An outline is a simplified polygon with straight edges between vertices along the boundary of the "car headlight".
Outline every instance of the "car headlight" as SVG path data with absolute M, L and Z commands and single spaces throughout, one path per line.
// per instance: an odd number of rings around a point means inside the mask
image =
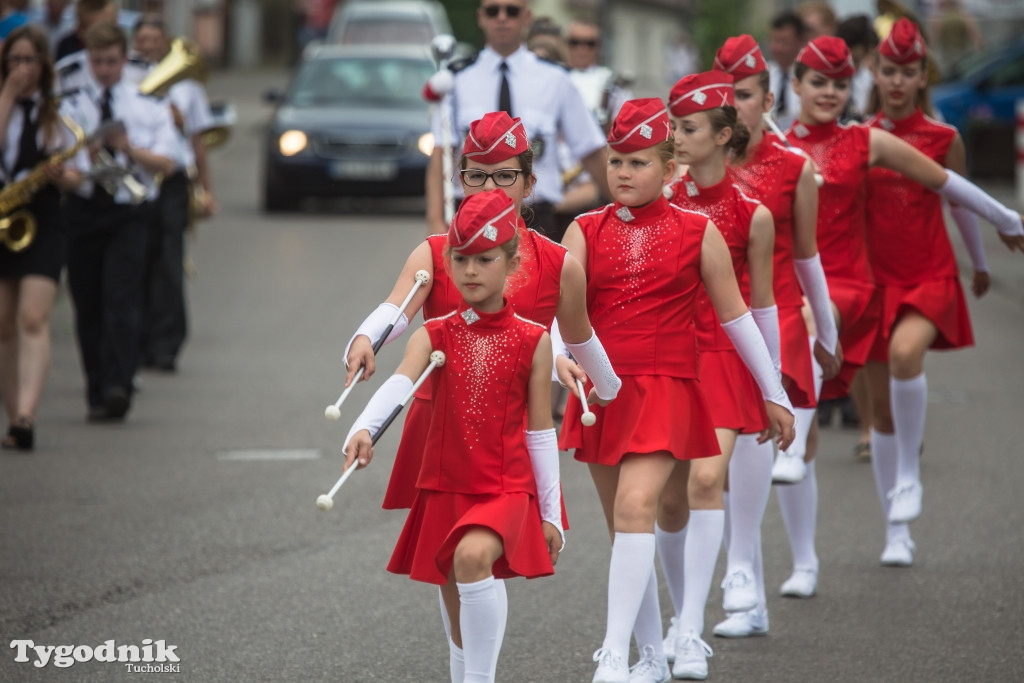
M 426 156 L 431 156 L 434 148 L 434 137 L 432 133 L 428 132 L 420 136 L 418 140 L 418 150 Z
M 306 148 L 308 141 L 306 134 L 298 130 L 288 130 L 280 135 L 278 142 L 280 153 L 285 156 L 293 156 L 301 152 Z

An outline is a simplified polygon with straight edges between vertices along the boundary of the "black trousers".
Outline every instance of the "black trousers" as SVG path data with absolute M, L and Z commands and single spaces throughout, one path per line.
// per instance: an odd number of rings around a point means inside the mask
M 184 247 L 190 197 L 189 181 L 185 172 L 178 172 L 163 180 L 158 198 L 155 203 L 155 217 L 150 223 L 149 240 L 145 265 L 141 349 L 143 362 L 174 361 L 184 344 L 187 334 L 187 318 L 184 285 Z
M 87 401 L 91 407 L 101 407 L 111 389 L 130 393 L 137 365 L 141 319 L 142 281 L 149 227 L 153 214 L 152 206 L 149 202 L 138 206 L 117 205 L 101 209 L 87 200 L 71 194 L 67 207 L 67 270 L 69 287 L 75 309 L 75 327 L 86 383 Z

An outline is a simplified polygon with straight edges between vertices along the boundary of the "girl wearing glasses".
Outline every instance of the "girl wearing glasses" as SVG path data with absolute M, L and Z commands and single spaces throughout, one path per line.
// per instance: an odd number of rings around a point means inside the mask
M 616 202 L 578 217 L 568 228 L 564 244 L 586 268 L 588 309 L 623 384 L 617 399 L 606 407 L 595 406 L 596 425 L 585 429 L 578 425 L 582 409 L 578 398 L 570 395 L 559 446 L 564 450 L 575 449 L 575 459 L 587 463 L 601 502 L 612 541 L 605 637 L 593 660 L 598 664 L 592 683 L 666 680 L 668 672 L 662 647 L 662 632 L 655 570 L 655 516 L 660 496 L 675 469 L 688 476 L 691 461 L 719 454 L 712 414 L 698 382 L 694 319 L 702 284 L 727 333 L 756 377 L 761 391 L 775 402 L 766 406 L 771 429 L 782 434 L 782 448 L 792 440 L 792 414 L 764 343 L 738 290 L 729 250 L 715 224 L 705 216 L 669 205 L 661 190 L 677 170 L 669 117 L 661 100 L 649 98 L 625 102 L 608 135 L 607 178 Z M 627 665 L 631 632 L 635 633 L 641 657 L 631 673 Z
M 518 315 L 549 328 L 557 319 L 563 339 L 583 369 L 592 377 L 597 390 L 592 400 L 607 401 L 615 397 L 620 383 L 587 316 L 585 293 L 586 283 L 583 267 L 564 248 L 526 227 L 519 217 L 519 243 L 520 267 L 510 275 L 505 295 Z M 431 274 L 431 280 L 418 290 L 387 340 L 396 339 L 421 307 L 425 319 L 437 318 L 455 310 L 463 298 L 453 283 L 445 258 L 446 234 L 432 235 L 411 253 L 388 299 L 363 322 L 346 348 L 347 387 L 360 366 L 365 366 L 364 381 L 376 370 L 372 347 L 415 282 L 415 273 L 421 269 Z M 516 215 L 520 217 L 523 200 L 533 188 L 532 155 L 521 121 L 495 111 L 472 123 L 463 149 L 459 175 L 466 197 L 499 188 L 513 200 Z M 415 497 L 415 482 L 422 461 L 425 438 L 430 423 L 431 389 L 425 384 L 410 404 L 383 505 L 384 509 L 409 509 Z M 573 377 L 587 378 L 580 369 L 563 358 L 559 365 L 560 381 L 571 388 L 576 386 Z M 460 653 L 453 645 L 453 667 Z M 504 597 L 504 585 L 498 581 L 498 592 Z M 445 627 L 450 636 L 450 628 L 446 618 Z
M 50 363 L 50 317 L 64 259 L 64 242 L 60 211 L 60 189 L 74 187 L 80 180 L 79 174 L 69 166 L 50 164 L 44 170 L 49 183 L 34 194 L 29 204 L 21 207 L 33 215 L 36 225 L 36 236 L 24 250 L 17 252 L 0 246 L 0 381 L 10 427 L 2 442 L 4 448 L 33 450 L 35 414 Z M 55 153 L 74 144 L 71 136 L 59 119 L 56 103 L 53 98 L 54 73 L 45 32 L 34 26 L 22 26 L 9 33 L 0 51 L 0 134 L 0 175 L 5 186 L 17 182 Z

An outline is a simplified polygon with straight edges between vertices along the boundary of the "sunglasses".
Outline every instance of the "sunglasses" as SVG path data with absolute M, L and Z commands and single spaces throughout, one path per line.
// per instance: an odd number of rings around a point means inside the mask
M 598 43 L 597 39 L 586 39 L 568 38 L 568 45 L 571 47 L 577 47 L 584 46 L 590 48 L 596 48 Z
M 502 9 L 504 9 L 505 15 L 511 19 L 517 18 L 523 10 L 523 8 L 517 5 L 509 5 L 493 4 L 481 7 L 484 13 L 488 18 L 497 18 L 499 15 Z

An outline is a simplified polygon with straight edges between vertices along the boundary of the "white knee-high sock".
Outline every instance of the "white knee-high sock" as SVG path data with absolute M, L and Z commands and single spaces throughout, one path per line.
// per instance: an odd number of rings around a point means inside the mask
M 602 647 L 611 650 L 624 658 L 628 657 L 631 631 L 636 621 L 652 572 L 655 552 L 655 539 L 654 534 L 615 532 L 609 568 L 608 595 L 608 608 L 605 637 Z
M 752 572 L 756 550 L 755 544 L 770 494 L 773 451 L 771 443 L 757 444 L 757 435 L 746 434 L 738 436 L 729 465 L 730 492 L 727 530 L 729 537 L 727 548 L 727 573 L 741 567 Z
M 463 650 L 454 644 L 454 640 L 449 639 L 449 650 L 450 654 L 449 659 L 450 671 L 450 675 L 452 683 L 464 683 L 465 677 L 465 659 Z
M 652 565 L 650 576 L 634 626 L 633 633 L 638 651 L 642 651 L 645 646 L 651 646 L 659 658 L 664 654 L 663 648 L 662 627 L 658 589 L 657 573 Z
M 792 551 L 794 568 L 808 569 L 817 571 L 819 564 L 814 542 L 818 497 L 815 469 L 815 462 L 811 461 L 808 465 L 807 475 L 802 481 L 795 484 L 775 487 L 782 517 Z
M 754 579 L 758 594 L 758 604 L 756 609 L 765 611 L 767 602 L 766 598 L 761 534 L 760 529 L 758 529 L 757 537 L 755 543 Z
M 795 424 L 794 428 L 795 436 L 794 440 L 785 453 L 795 456 L 805 457 L 807 452 L 807 443 L 810 431 L 814 420 L 816 420 L 817 408 L 794 408 Z
M 823 383 L 823 368 L 814 356 L 814 349 L 816 341 L 816 336 L 812 335 L 809 338 L 811 354 L 812 375 L 814 386 L 814 396 L 816 400 L 820 397 Z
M 657 551 L 668 587 L 674 614 L 678 616 L 682 608 L 685 580 L 685 564 L 684 560 L 687 526 L 677 532 L 666 531 L 656 524 L 654 529 L 657 542 Z
M 491 671 L 496 652 L 500 650 L 501 617 L 494 577 L 488 577 L 483 580 L 471 583 L 457 583 L 460 599 L 460 618 L 465 664 L 464 683 L 492 683 L 494 679 Z
M 682 610 L 679 616 L 678 628 L 682 634 L 692 630 L 699 634 L 703 632 L 705 607 L 710 590 L 717 558 L 721 547 L 724 530 L 724 510 L 691 510 L 687 532 L 684 563 L 686 577 Z
M 730 492 L 726 489 L 723 493 L 724 526 L 723 533 L 723 548 L 727 553 L 731 540 L 731 534 L 730 536 L 731 525 Z M 732 469 L 731 467 L 732 459 L 730 459 L 730 472 L 729 474 L 730 480 L 732 475 Z
M 906 523 L 896 524 L 887 522 L 891 501 L 887 494 L 896 486 L 896 479 L 898 456 L 897 438 L 892 434 L 885 434 L 871 429 L 871 460 L 876 486 L 883 513 L 883 518 L 886 522 L 886 542 L 902 538 L 909 538 L 909 527 Z
M 463 650 L 455 645 L 452 637 L 450 620 L 441 590 L 439 586 L 438 593 L 440 609 L 446 637 L 450 648 L 450 665 L 452 680 L 457 683 L 461 683 L 464 677 L 465 665 Z M 499 643 L 503 641 L 504 632 L 506 627 L 508 606 L 506 585 L 504 579 L 495 579 L 494 582 L 500 619 L 500 626 L 497 638 Z M 492 670 L 492 676 L 496 668 L 498 651 L 496 651 Z
M 919 376 L 905 380 L 890 378 L 891 409 L 898 450 L 898 463 L 896 475 L 897 484 L 905 484 L 919 481 L 919 451 L 924 434 L 927 404 L 927 382 L 923 371 Z

